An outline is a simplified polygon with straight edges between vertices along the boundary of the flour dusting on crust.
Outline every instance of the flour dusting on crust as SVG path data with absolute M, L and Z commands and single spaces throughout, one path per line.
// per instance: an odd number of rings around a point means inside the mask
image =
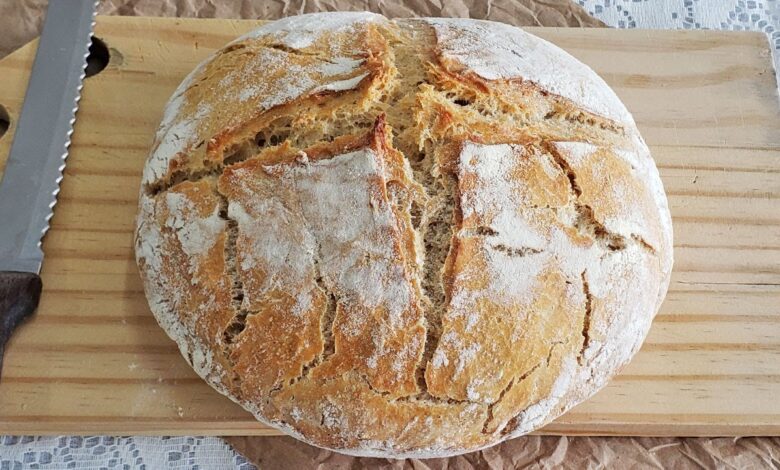
M 256 101 L 261 110 L 269 109 L 293 100 L 305 94 L 326 91 L 340 91 L 352 89 L 369 74 L 364 73 L 343 80 L 338 77 L 349 76 L 359 70 L 363 61 L 338 56 L 335 63 L 319 60 L 310 60 L 301 64 L 288 64 L 289 53 L 272 49 L 262 49 L 240 70 L 228 72 L 220 82 L 218 92 L 224 93 L 225 96 L 236 95 L 238 102 Z M 242 86 L 248 74 L 273 73 L 284 69 L 284 79 L 272 84 L 263 82 L 247 87 Z M 317 85 L 323 81 L 324 85 Z
M 356 35 L 365 31 L 368 23 L 387 21 L 382 16 L 364 12 L 341 12 L 326 14 L 317 13 L 292 17 L 267 24 L 236 40 L 230 45 L 258 41 L 270 42 L 296 50 L 317 46 L 332 49 L 333 58 L 321 59 L 316 54 L 296 56 L 289 51 L 268 47 L 260 47 L 239 67 L 232 67 L 233 55 L 241 52 L 225 52 L 208 59 L 187 77 L 177 89 L 168 104 L 155 143 L 154 150 L 144 170 L 143 183 L 149 185 L 166 177 L 174 161 L 213 138 L 212 131 L 216 126 L 231 127 L 252 118 L 261 112 L 293 101 L 305 95 L 326 92 L 339 92 L 354 89 L 369 75 L 363 68 L 366 52 L 347 43 L 340 48 L 328 39 L 331 35 L 340 34 Z M 200 97 L 192 85 L 217 68 L 222 76 L 206 97 Z M 277 77 L 275 80 L 256 80 L 261 76 Z M 233 111 L 228 113 L 216 111 L 227 107 Z
M 184 100 L 181 95 L 171 101 L 166 109 L 162 124 L 156 138 L 157 144 L 153 153 L 144 170 L 143 181 L 147 183 L 153 182 L 163 177 L 168 170 L 172 160 L 184 152 L 188 151 L 195 142 L 197 128 L 203 119 L 207 118 L 212 109 L 209 105 L 200 106 L 192 116 L 183 116 L 180 110 Z
M 198 314 L 190 316 L 185 322 L 175 311 L 188 308 L 184 284 L 187 278 L 181 277 L 164 262 L 165 253 L 170 252 L 173 245 L 178 246 L 187 257 L 183 269 L 191 279 L 190 286 L 202 283 L 199 277 L 206 272 L 200 263 L 206 258 L 224 232 L 226 222 L 218 217 L 216 207 L 210 214 L 203 216 L 201 209 L 185 194 L 172 191 L 157 199 L 142 195 L 136 239 L 136 259 L 146 274 L 144 278 L 144 286 L 150 306 L 161 327 L 175 340 L 182 354 L 199 375 L 221 391 L 226 389 L 222 382 L 225 372 L 221 365 L 215 360 L 211 345 L 205 343 L 199 336 Z M 209 301 L 202 302 L 197 309 L 201 315 L 208 315 L 216 307 L 212 293 Z
M 175 231 L 184 253 L 192 259 L 205 255 L 215 244 L 219 235 L 225 231 L 226 222 L 218 216 L 218 207 L 206 218 L 192 217 L 197 210 L 190 199 L 180 193 L 168 192 L 165 197 L 169 215 L 165 225 Z
M 571 100 L 588 110 L 624 125 L 633 125 L 633 119 L 622 103 L 604 81 L 589 68 L 562 50 L 542 39 L 525 32 L 521 29 L 501 23 L 466 19 L 454 19 L 428 18 L 424 20 L 435 28 L 438 39 L 438 45 L 444 58 L 455 61 L 470 71 L 487 80 L 523 79 L 535 83 L 542 89 Z
M 388 20 L 375 14 L 343 12 L 303 15 L 269 23 L 237 39 L 198 66 L 176 90 L 168 103 L 144 172 L 136 231 L 136 257 L 152 313 L 198 375 L 265 423 L 306 442 L 348 454 L 381 457 L 441 457 L 474 451 L 537 429 L 599 390 L 639 349 L 668 286 L 672 262 L 671 219 L 657 169 L 626 107 L 593 71 L 553 45 L 508 25 L 465 19 Z
M 333 12 L 328 14 L 317 13 L 293 16 L 268 23 L 240 37 L 234 42 L 239 42 L 250 39 L 257 39 L 266 36 L 277 36 L 281 42 L 288 47 L 296 49 L 304 49 L 312 45 L 322 33 L 354 33 L 355 26 L 371 22 L 387 22 L 386 17 L 368 12 Z
M 338 295 L 338 303 L 350 312 L 341 325 L 345 340 L 363 341 L 374 320 L 366 316 L 377 310 L 386 312 L 386 322 L 374 329 L 370 354 L 363 358 L 368 374 L 374 373 L 378 360 L 388 361 L 400 381 L 411 373 L 422 345 L 419 337 L 412 333 L 405 345 L 396 343 L 398 337 L 405 335 L 404 331 L 420 327 L 421 316 L 414 314 L 415 296 L 395 242 L 397 224 L 389 204 L 380 197 L 374 182 L 385 177 L 380 156 L 370 149 L 366 148 L 306 164 L 285 165 L 267 168 L 268 173 L 279 175 L 278 184 L 293 189 L 307 228 L 318 245 L 319 257 L 319 270 L 325 284 Z

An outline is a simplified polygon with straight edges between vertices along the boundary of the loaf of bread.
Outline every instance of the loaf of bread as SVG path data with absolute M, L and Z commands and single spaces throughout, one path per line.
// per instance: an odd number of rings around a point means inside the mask
M 558 48 L 513 26 L 461 18 L 391 20 L 369 13 L 321 13 L 269 22 L 223 48 L 195 69 L 177 89 L 168 104 L 144 172 L 136 236 L 137 261 L 152 312 L 198 375 L 265 423 L 309 443 L 353 455 L 396 457 L 446 456 L 476 450 L 537 429 L 599 390 L 638 351 L 667 290 L 672 264 L 672 231 L 668 206 L 658 172 L 629 112 L 609 87 L 593 71 Z

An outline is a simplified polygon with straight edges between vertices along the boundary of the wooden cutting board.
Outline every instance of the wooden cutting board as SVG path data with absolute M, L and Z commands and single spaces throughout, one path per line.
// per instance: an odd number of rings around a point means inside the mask
M 563 47 L 599 72 L 633 112 L 660 168 L 674 217 L 676 265 L 669 294 L 640 353 L 607 388 L 543 430 L 549 433 L 659 435 L 780 435 L 780 113 L 776 84 L 766 37 L 756 33 L 689 31 L 670 32 L 531 28 L 533 32 Z M 51 229 L 44 242 L 44 292 L 37 316 L 19 330 L 8 346 L 0 389 L 0 434 L 94 433 L 113 434 L 275 434 L 234 404 L 211 389 L 194 374 L 149 312 L 133 258 L 132 231 L 141 171 L 166 100 L 184 76 L 215 49 L 258 24 L 251 21 L 164 19 L 101 17 L 95 31 L 110 47 L 111 62 L 103 72 L 86 80 L 65 176 Z M 0 139 L 0 161 L 7 156 L 35 50 L 33 43 L 0 61 L 0 103 L 11 117 L 10 131 Z

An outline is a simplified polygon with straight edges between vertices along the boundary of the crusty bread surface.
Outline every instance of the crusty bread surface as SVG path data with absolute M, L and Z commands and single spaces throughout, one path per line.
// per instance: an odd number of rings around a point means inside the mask
M 599 390 L 638 351 L 667 290 L 672 264 L 672 232 L 668 206 L 658 172 L 629 112 L 597 74 L 558 48 L 519 29 L 494 22 L 457 19 L 389 19 L 369 13 L 324 13 L 291 17 L 263 25 L 214 54 L 186 77 L 169 102 L 144 172 L 136 234 L 136 257 L 152 312 L 199 376 L 264 422 L 311 444 L 350 454 L 391 457 L 434 457 L 470 452 L 537 429 Z

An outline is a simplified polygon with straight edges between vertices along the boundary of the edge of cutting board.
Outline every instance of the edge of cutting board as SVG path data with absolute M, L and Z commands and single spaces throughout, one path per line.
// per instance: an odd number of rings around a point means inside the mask
M 610 419 L 582 410 L 578 407 L 541 430 L 536 434 L 599 435 L 686 435 L 709 436 L 732 435 L 780 435 L 780 406 L 777 414 L 756 414 L 730 415 L 733 419 L 725 423 L 723 415 L 691 414 L 687 416 L 652 414 L 656 421 L 642 419 L 642 414 L 609 414 Z M 209 435 L 280 435 L 277 431 L 252 420 L 248 414 L 246 420 L 221 419 L 218 415 L 205 420 L 189 419 L 186 415 L 180 419 L 160 417 L 74 416 L 42 416 L 29 413 L 24 416 L 0 418 L 0 432 L 12 434 L 64 434 Z M 683 51 L 697 51 L 706 49 L 719 40 L 727 40 L 736 45 L 761 48 L 760 54 L 766 55 L 768 69 L 760 73 L 773 73 L 770 53 L 765 34 L 753 32 L 690 31 L 659 31 L 550 28 L 525 28 L 536 34 L 566 47 L 575 48 L 583 36 L 640 38 L 653 39 L 655 45 L 673 44 Z M 168 18 L 122 17 L 97 17 L 96 36 L 110 37 L 111 26 L 131 22 L 138 25 L 147 24 L 152 28 L 176 25 L 186 26 L 180 34 L 192 40 L 195 47 L 217 47 L 224 44 L 224 35 L 210 34 L 199 27 L 197 33 L 185 30 L 187 25 L 206 24 L 210 21 L 218 22 L 240 34 L 247 25 L 264 23 L 256 20 L 212 20 Z M 0 91 L 0 95 L 18 97 L 3 102 L 12 116 L 18 112 L 27 77 L 15 77 L 21 81 L 2 84 L 8 91 Z M 20 61 L 28 62 L 35 45 L 33 41 L 0 61 L 3 65 Z M 5 151 L 15 128 L 13 121 L 7 135 L 0 142 L 0 168 L 4 167 Z M 773 155 L 780 155 L 780 144 L 773 143 L 769 148 L 745 147 L 749 153 L 765 151 Z M 599 45 L 599 50 L 621 50 L 627 45 L 615 41 Z M 675 81 L 671 80 L 666 86 L 675 86 Z M 640 75 L 631 80 L 645 80 Z M 757 275 L 756 286 L 762 283 Z M 681 38 L 686 38 L 685 44 L 681 46 Z M 660 418 L 665 419 L 663 423 L 656 422 Z M 773 98 L 778 103 L 776 91 Z M 117 402 L 117 407 L 127 406 Z

